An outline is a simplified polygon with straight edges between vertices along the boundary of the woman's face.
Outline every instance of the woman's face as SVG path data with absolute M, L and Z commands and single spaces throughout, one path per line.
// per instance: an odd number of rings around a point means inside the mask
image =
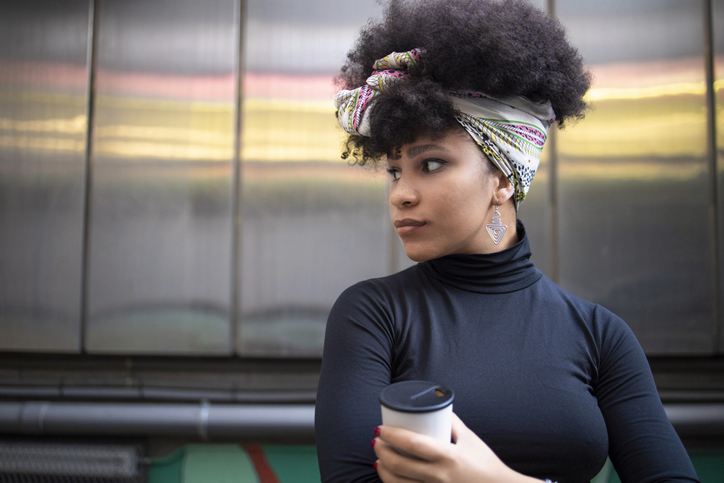
M 414 261 L 424 261 L 452 254 L 489 253 L 496 249 L 484 225 L 491 222 L 495 200 L 495 191 L 501 180 L 497 170 L 490 172 L 489 163 L 473 140 L 463 131 L 454 131 L 440 139 L 421 138 L 412 143 L 402 146 L 398 160 L 388 156 L 387 167 L 391 182 L 389 195 L 392 221 L 403 243 L 407 255 Z

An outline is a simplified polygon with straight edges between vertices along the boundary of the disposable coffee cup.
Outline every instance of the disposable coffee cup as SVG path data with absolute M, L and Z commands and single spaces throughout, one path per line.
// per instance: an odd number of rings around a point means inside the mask
M 444 443 L 450 443 L 454 392 L 446 386 L 427 381 L 403 381 L 386 387 L 381 392 L 379 398 L 381 405 L 382 419 L 383 425 L 403 428 L 411 431 L 430 436 Z

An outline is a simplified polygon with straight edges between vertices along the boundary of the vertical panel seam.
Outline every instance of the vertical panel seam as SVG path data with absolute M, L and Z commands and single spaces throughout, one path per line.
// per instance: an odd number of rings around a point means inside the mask
M 556 283 L 560 283 L 559 276 L 559 227 L 558 204 L 558 161 L 557 140 L 558 132 L 557 125 L 553 124 L 548 136 L 549 152 L 549 218 L 550 228 L 549 263 L 550 269 L 549 278 Z M 555 11 L 555 0 L 547 0 L 546 5 L 546 9 L 549 15 L 556 18 Z
M 79 343 L 79 349 L 82 354 L 86 349 L 86 326 L 88 322 L 88 298 L 90 254 L 90 247 L 92 184 L 92 161 L 93 131 L 95 108 L 95 89 L 97 62 L 98 0 L 89 0 L 88 40 L 87 45 L 87 62 L 88 74 L 86 124 L 84 195 L 83 231 L 81 293 L 81 309 Z
M 711 0 L 703 0 L 704 14 L 704 27 L 703 31 L 706 88 L 707 134 L 706 138 L 707 168 L 709 179 L 710 202 L 711 252 L 713 259 L 713 268 L 711 278 L 712 290 L 712 320 L 713 352 L 718 354 L 721 341 L 721 329 L 719 321 L 720 304 L 719 293 L 721 271 L 720 262 L 720 228 L 718 223 L 719 215 L 717 153 L 716 128 L 716 102 L 714 88 L 714 72 L 713 5 Z
M 242 105 L 243 97 L 242 92 L 244 67 L 244 27 L 246 15 L 246 0 L 236 0 L 235 5 L 235 21 L 237 28 L 237 38 L 236 73 L 235 124 L 232 193 L 232 253 L 231 298 L 230 319 L 231 325 L 230 330 L 231 334 L 230 341 L 231 355 L 240 355 L 240 345 L 237 345 L 240 330 L 238 326 L 241 322 L 240 300 L 241 280 L 241 265 L 242 239 L 241 232 L 242 228 L 241 201 L 242 180 L 241 169 L 241 149 Z
M 546 10 L 548 14 L 554 17 L 555 17 L 555 0 L 546 0 Z
M 549 134 L 549 181 L 550 225 L 550 250 L 549 254 L 550 258 L 550 279 L 556 283 L 560 283 L 559 276 L 559 251 L 558 247 L 559 243 L 558 188 L 558 166 L 557 139 L 558 131 L 555 125 Z

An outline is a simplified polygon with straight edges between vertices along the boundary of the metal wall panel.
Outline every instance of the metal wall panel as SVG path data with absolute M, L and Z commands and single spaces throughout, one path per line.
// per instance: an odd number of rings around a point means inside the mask
M 197 354 L 231 354 L 232 222 L 236 80 L 238 49 L 238 6 L 234 0 L 193 1 L 161 0 L 152 1 L 101 0 L 98 15 L 98 56 L 92 173 L 86 350 L 98 353 Z
M 88 86 L 87 53 L 89 16 L 88 0 L 58 2 L 32 0 L 23 2 L 0 2 L 0 350 L 55 351 L 78 351 L 80 347 L 81 296 L 84 210 L 86 119 Z
M 714 351 L 712 281 L 714 269 L 711 236 L 709 177 L 707 173 L 705 79 L 703 44 L 704 3 L 681 0 L 660 0 L 600 2 L 593 0 L 557 0 L 556 11 L 594 72 L 593 109 L 583 122 L 562 132 L 559 141 L 560 282 L 564 287 L 617 313 L 631 326 L 648 354 L 707 354 Z
M 717 220 L 718 236 L 719 263 L 718 267 L 719 285 L 718 300 L 719 298 L 718 315 L 719 322 L 718 331 L 719 338 L 718 345 L 720 353 L 724 353 L 724 0 L 712 0 L 712 4 L 713 50 L 715 119 L 716 163 L 716 170 L 718 181 L 717 186 L 718 216 Z
M 245 72 L 243 83 L 241 230 L 233 233 L 234 157 L 239 14 L 236 0 L 199 2 L 99 0 L 97 101 L 91 169 L 90 232 L 85 347 L 89 352 L 249 356 L 319 356 L 327 311 L 342 290 L 356 281 L 396 271 L 410 265 L 389 223 L 384 176 L 339 160 L 341 133 L 334 120 L 332 79 L 362 24 L 382 9 L 376 2 L 250 0 L 243 20 Z M 712 297 L 711 180 L 707 178 L 705 85 L 702 28 L 706 3 L 681 0 L 612 1 L 536 0 L 535 5 L 552 4 L 597 77 L 591 96 L 594 107 L 585 121 L 560 133 L 555 153 L 549 145 L 532 189 L 519 214 L 529 232 L 536 265 L 571 291 L 610 308 L 629 322 L 649 354 L 705 354 L 724 349 L 724 308 L 719 313 L 719 341 L 715 341 Z M 78 351 L 80 347 L 87 84 L 88 1 L 55 2 L 0 2 L 0 350 Z M 719 251 L 724 254 L 724 93 L 724 1 L 712 0 L 716 84 Z M 234 267 L 234 239 L 242 255 Z M 241 284 L 232 294 L 233 269 Z M 231 314 L 234 297 L 239 299 L 239 313 Z M 558 178 L 551 179 L 554 157 Z
M 359 28 L 382 8 L 371 0 L 361 2 L 322 0 L 299 2 L 288 0 L 249 0 L 244 53 L 245 65 L 242 132 L 242 204 L 240 318 L 236 350 L 243 356 L 320 356 L 327 314 L 337 297 L 345 288 L 359 280 L 390 273 L 390 226 L 384 215 L 387 211 L 384 176 L 359 167 L 352 167 L 340 159 L 342 131 L 336 122 L 332 100 L 335 92 L 332 81 Z

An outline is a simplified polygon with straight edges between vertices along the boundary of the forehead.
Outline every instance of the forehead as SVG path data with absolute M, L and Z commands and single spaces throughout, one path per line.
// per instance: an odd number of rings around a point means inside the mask
M 475 143 L 465 131 L 459 131 L 455 130 L 444 135 L 435 137 L 425 136 L 419 138 L 413 142 L 398 147 L 392 155 L 388 155 L 388 160 L 395 160 L 399 159 L 403 156 L 407 158 L 414 158 L 424 154 L 432 152 L 451 155 L 462 154 L 468 154 L 473 151 L 481 155 L 478 147 Z

